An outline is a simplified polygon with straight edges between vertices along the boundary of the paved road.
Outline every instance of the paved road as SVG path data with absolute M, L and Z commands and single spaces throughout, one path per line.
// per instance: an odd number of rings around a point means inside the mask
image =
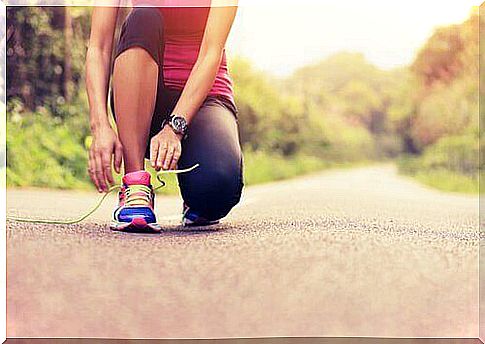
M 181 232 L 177 224 L 180 202 L 176 197 L 159 197 L 157 209 L 169 231 L 160 235 L 132 235 L 110 232 L 105 224 L 114 201 L 103 207 L 90 223 L 70 226 L 50 226 L 7 223 L 8 313 L 7 330 L 9 336 L 151 338 L 160 337 L 309 336 L 403 336 L 476 337 L 478 330 L 478 198 L 442 193 L 425 188 L 397 175 L 390 165 L 351 170 L 337 170 L 298 179 L 248 188 L 242 203 L 225 222 L 209 232 Z M 8 192 L 7 209 L 32 216 L 47 214 L 52 217 L 74 215 L 89 207 L 96 198 L 92 193 L 29 191 L 12 190 Z

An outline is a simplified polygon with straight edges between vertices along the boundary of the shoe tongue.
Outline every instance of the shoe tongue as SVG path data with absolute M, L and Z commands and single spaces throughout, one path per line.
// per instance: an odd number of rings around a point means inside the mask
M 150 186 L 151 184 L 151 177 L 149 173 L 145 171 L 136 171 L 138 172 L 134 172 L 126 174 L 123 178 L 123 184 L 124 184 L 128 186 L 135 185 L 141 185 Z

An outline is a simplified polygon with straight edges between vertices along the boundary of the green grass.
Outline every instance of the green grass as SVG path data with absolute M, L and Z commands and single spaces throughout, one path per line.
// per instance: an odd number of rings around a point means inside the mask
M 423 162 L 423 158 L 418 158 L 402 157 L 398 162 L 398 168 L 400 173 L 411 177 L 423 184 L 445 192 L 450 192 L 470 194 L 477 194 L 479 191 L 479 184 L 478 173 L 475 175 L 468 175 L 442 167 L 433 167 Z
M 297 156 L 286 158 L 279 155 L 265 152 L 246 151 L 244 154 L 244 179 L 246 185 L 251 185 L 286 179 L 327 168 L 331 165 L 322 160 L 314 157 L 306 156 Z
M 417 173 L 411 176 L 423 184 L 443 191 L 450 192 L 473 194 L 477 194 L 479 191 L 479 183 L 477 178 L 473 178 L 449 171 L 445 170 L 432 170 L 430 171 L 425 171 Z

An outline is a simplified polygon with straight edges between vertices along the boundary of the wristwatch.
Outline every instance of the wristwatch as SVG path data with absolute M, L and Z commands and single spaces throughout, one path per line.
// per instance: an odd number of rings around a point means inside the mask
M 169 116 L 169 117 L 164 123 L 163 128 L 165 124 L 169 125 L 175 133 L 181 135 L 185 137 L 187 130 L 188 127 L 186 119 L 182 116 L 174 114 L 173 114 Z

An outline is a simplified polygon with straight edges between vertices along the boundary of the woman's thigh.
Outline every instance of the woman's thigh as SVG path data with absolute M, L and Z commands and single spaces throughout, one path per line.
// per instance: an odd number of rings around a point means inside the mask
M 207 218 L 213 219 L 225 216 L 233 206 L 239 202 L 243 185 L 242 170 L 242 157 L 237 122 L 233 112 L 226 107 L 221 100 L 214 98 L 208 98 L 190 124 L 187 135 L 182 145 L 182 155 L 179 162 L 179 168 L 187 168 L 195 164 L 200 164 L 199 168 L 188 174 L 179 175 L 179 183 L 182 195 L 186 204 L 192 209 Z

